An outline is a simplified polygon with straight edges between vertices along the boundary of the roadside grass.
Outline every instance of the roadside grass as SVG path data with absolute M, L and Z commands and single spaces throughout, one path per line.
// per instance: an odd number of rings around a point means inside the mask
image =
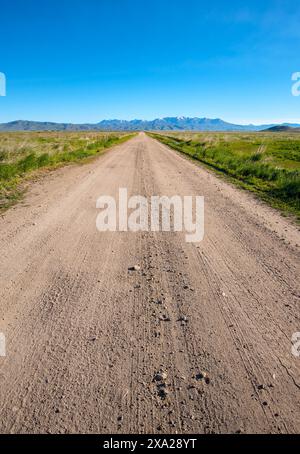
M 176 150 L 185 154 L 191 158 L 200 161 L 217 172 L 227 176 L 234 183 L 257 194 L 264 200 L 274 207 L 279 208 L 284 214 L 293 214 L 300 222 L 300 134 L 262 133 L 191 133 L 171 132 L 166 135 L 161 133 L 149 133 L 152 137 Z
M 19 132 L 17 133 L 0 133 L 0 211 L 12 205 L 21 197 L 23 190 L 24 182 L 34 176 L 38 169 L 56 168 L 66 164 L 84 162 L 89 158 L 99 155 L 109 148 L 115 145 L 120 144 L 130 139 L 134 134 L 123 133 L 75 132 L 70 133 L 54 132 Z

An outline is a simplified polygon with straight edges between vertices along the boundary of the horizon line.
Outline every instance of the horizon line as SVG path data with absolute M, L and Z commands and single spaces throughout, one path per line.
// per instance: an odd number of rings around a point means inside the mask
M 226 123 L 233 124 L 239 126 L 259 126 L 272 124 L 276 125 L 280 125 L 288 123 L 300 124 L 300 120 L 295 119 L 289 120 L 265 120 L 252 122 L 223 120 L 223 119 L 219 117 L 191 116 L 164 116 L 162 117 L 157 117 L 150 119 L 140 118 L 134 117 L 136 118 L 127 119 L 114 117 L 108 118 L 104 118 L 98 121 L 75 122 L 71 121 L 44 120 L 40 120 L 18 119 L 6 121 L 0 121 L 0 124 L 7 124 L 17 122 L 29 122 L 46 123 L 61 124 L 84 125 L 96 125 L 104 121 L 115 121 L 128 122 L 137 121 L 150 122 L 158 120 L 163 120 L 172 118 L 181 119 L 205 119 L 213 121 L 218 120 L 222 121 Z

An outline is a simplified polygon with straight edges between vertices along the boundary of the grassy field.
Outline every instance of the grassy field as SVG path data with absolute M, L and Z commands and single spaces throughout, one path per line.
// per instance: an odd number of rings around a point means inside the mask
M 163 143 L 195 159 L 204 163 L 216 171 L 224 174 L 237 184 L 254 192 L 273 206 L 280 209 L 284 212 L 294 214 L 300 221 L 300 134 L 295 133 L 193 133 L 169 132 L 169 133 L 150 134 Z
M 37 169 L 46 168 L 54 168 L 72 162 L 78 162 L 90 157 L 101 154 L 105 149 L 128 140 L 133 135 L 126 133 L 72 132 L 61 133 L 63 132 L 18 132 L 14 133 L 0 133 L 0 210 L 9 206 L 17 200 L 23 192 L 25 179 L 32 176 Z

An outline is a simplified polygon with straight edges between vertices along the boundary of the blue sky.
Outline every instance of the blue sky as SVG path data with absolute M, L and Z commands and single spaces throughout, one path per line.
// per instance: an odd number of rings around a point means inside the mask
M 166 116 L 203 116 L 241 123 L 256 123 L 290 121 L 300 122 L 300 97 L 291 96 L 291 74 L 300 71 L 300 15 L 299 0 L 215 0 L 211 2 L 198 0 L 46 0 L 42 2 L 33 0 L 12 0 L 0 4 L 0 70 L 7 76 L 7 97 L 0 97 L 0 122 L 22 119 L 76 122 L 97 122 L 105 118 L 133 119 L 138 118 L 149 119 Z

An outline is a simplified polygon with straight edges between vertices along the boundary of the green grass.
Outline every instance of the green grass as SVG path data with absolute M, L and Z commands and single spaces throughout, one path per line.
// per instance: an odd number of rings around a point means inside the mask
M 268 133 L 178 133 L 173 132 L 166 134 L 149 134 L 153 137 L 176 150 L 204 163 L 219 173 L 225 174 L 232 181 L 242 187 L 254 192 L 274 207 L 278 208 L 287 213 L 294 214 L 300 221 L 300 134 Z
M 46 168 L 54 168 L 71 163 L 80 162 L 102 153 L 111 146 L 119 144 L 131 138 L 134 134 L 117 133 L 81 132 L 64 133 L 46 132 L 21 132 L 16 133 L 0 133 L 0 210 L 6 208 L 19 199 L 23 191 L 23 182 L 34 175 L 36 170 Z

